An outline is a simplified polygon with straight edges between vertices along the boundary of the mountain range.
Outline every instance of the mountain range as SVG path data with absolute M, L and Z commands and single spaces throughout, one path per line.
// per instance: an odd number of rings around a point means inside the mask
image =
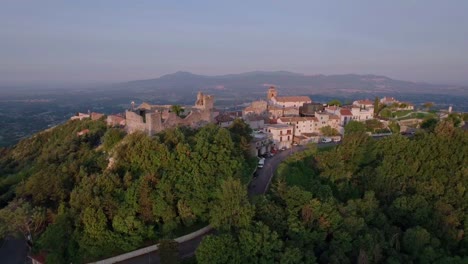
M 115 86 L 136 91 L 162 91 L 182 93 L 187 92 L 192 93 L 200 90 L 217 94 L 229 92 L 234 92 L 239 95 L 247 93 L 256 93 L 265 91 L 267 86 L 276 86 L 282 95 L 299 94 L 348 94 L 359 93 L 382 94 L 414 93 L 437 94 L 468 95 L 468 86 L 445 85 L 397 80 L 385 76 L 373 75 L 344 74 L 340 75 L 308 75 L 284 71 L 256 71 L 237 74 L 229 74 L 225 75 L 209 76 L 195 74 L 188 72 L 181 71 L 165 75 L 158 78 L 152 79 L 132 81 L 118 84 Z

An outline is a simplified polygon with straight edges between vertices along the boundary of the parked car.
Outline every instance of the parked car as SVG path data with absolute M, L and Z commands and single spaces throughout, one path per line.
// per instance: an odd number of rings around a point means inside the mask
M 265 158 L 260 158 L 259 162 L 258 163 L 258 168 L 263 168 L 265 162 Z
M 327 137 L 323 138 L 322 138 L 321 142 L 324 143 L 328 143 L 332 142 L 332 139 Z

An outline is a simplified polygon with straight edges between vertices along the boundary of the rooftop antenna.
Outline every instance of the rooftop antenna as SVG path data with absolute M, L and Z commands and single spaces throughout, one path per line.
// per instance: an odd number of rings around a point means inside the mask
M 131 110 L 134 111 L 135 102 L 133 101 L 131 101 Z

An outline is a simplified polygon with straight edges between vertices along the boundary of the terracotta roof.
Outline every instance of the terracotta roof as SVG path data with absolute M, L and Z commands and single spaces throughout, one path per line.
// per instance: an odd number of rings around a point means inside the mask
M 81 136 L 86 134 L 90 132 L 90 130 L 88 129 L 84 129 L 84 130 L 77 132 L 77 136 Z
M 337 110 L 338 108 L 338 107 L 334 105 L 332 106 L 328 106 L 327 109 L 332 110 Z
M 340 112 L 341 115 L 350 116 L 352 116 L 352 114 L 350 110 L 348 109 L 341 109 Z
M 275 98 L 277 102 L 311 102 L 312 100 L 307 96 L 284 96 L 282 97 L 277 97 Z
M 91 115 L 91 119 L 94 120 L 94 121 L 99 119 L 105 115 L 101 113 L 92 112 Z
M 329 119 L 340 119 L 339 116 L 335 115 L 330 115 Z

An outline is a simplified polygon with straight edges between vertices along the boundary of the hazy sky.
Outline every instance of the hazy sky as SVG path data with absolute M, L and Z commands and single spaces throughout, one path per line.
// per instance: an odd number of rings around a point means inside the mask
M 468 83 L 468 0 L 403 0 L 381 1 L 372 0 L 334 1 L 255 0 L 243 1 L 191 1 L 175 0 L 169 1 L 107 0 L 52 1 L 42 0 L 0 0 L 0 82 L 64 82 L 117 81 L 153 78 L 179 70 L 212 75 L 260 70 L 285 70 L 309 74 L 374 73 L 400 79 L 444 83 Z

